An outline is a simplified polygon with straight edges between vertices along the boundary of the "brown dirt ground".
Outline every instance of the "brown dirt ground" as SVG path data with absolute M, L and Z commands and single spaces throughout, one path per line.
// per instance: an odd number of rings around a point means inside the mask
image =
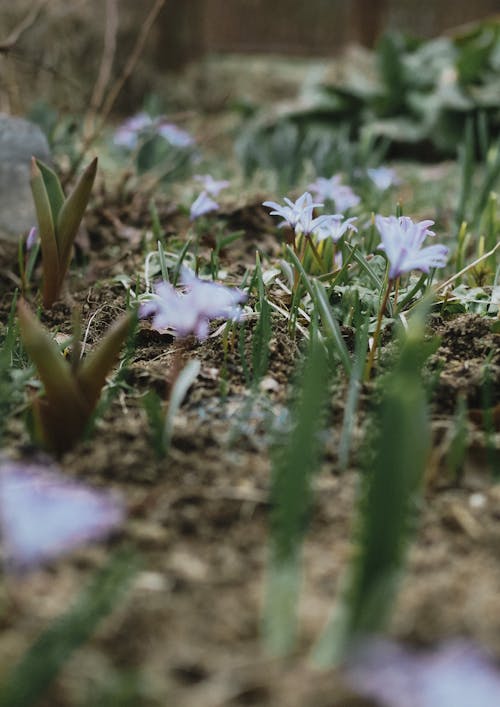
M 121 393 L 98 424 L 94 436 L 63 457 L 60 465 L 70 475 L 118 489 L 126 500 L 130 514 L 123 532 L 106 545 L 89 548 L 21 580 L 0 579 L 0 674 L 10 668 L 49 621 L 65 610 L 96 567 L 103 565 L 111 549 L 124 543 L 134 546 L 142 566 L 124 602 L 100 627 L 95 636 L 67 664 L 43 705 L 59 707 L 81 704 L 88 690 L 122 672 L 140 672 L 143 688 L 135 704 L 188 707 L 231 707 L 239 705 L 306 707 L 352 707 L 370 704 L 350 694 L 336 671 L 315 672 L 308 663 L 309 651 L 335 605 L 340 581 L 351 551 L 350 532 L 358 479 L 356 465 L 340 476 L 336 471 L 336 449 L 342 393 L 332 403 L 332 425 L 322 472 L 317 479 L 312 520 L 304 550 L 304 582 L 300 611 L 300 642 L 296 654 L 287 660 L 270 660 L 263 652 L 258 629 L 267 551 L 270 422 L 285 406 L 297 347 L 281 321 L 275 319 L 269 374 L 248 415 L 243 413 L 248 402 L 238 354 L 229 350 L 225 363 L 221 336 L 192 348 L 202 364 L 200 376 L 177 418 L 171 451 L 165 460 L 157 460 L 152 449 L 140 397 L 150 385 L 163 394 L 176 343 L 170 336 L 155 333 L 143 322 L 127 379 L 133 390 Z M 436 315 L 430 324 L 442 341 L 428 368 L 436 377 L 432 406 L 433 448 L 419 526 L 390 626 L 392 635 L 425 645 L 455 635 L 471 636 L 500 657 L 500 488 L 486 462 L 481 400 L 482 372 L 486 356 L 494 350 L 490 368 L 492 401 L 500 401 L 500 363 L 499 336 L 491 333 L 490 322 L 472 314 L 446 320 Z M 140 238 L 128 239 L 120 232 L 120 223 L 139 230 L 148 224 L 147 208 L 139 203 L 114 205 L 103 198 L 87 222 L 88 231 L 83 266 L 73 269 L 70 295 L 42 318 L 53 328 L 67 333 L 72 300 L 81 304 L 84 323 L 97 311 L 89 333 L 90 347 L 125 303 L 123 288 L 109 277 L 139 267 L 143 257 Z M 446 456 L 453 430 L 453 417 L 458 394 L 467 398 L 469 443 L 461 479 L 452 479 L 446 467 Z M 228 249 L 227 262 L 253 262 L 256 243 L 265 231 L 266 217 L 255 207 L 233 215 L 231 226 L 251 221 L 251 238 Z M 8 454 L 39 459 L 42 454 L 31 447 L 21 421 L 17 417 L 8 424 Z M 5 262 L 0 274 L 2 322 L 9 306 L 15 278 Z M 161 213 L 168 230 L 182 230 L 183 220 L 166 205 Z M 220 371 L 226 368 L 225 396 L 221 396 Z M 363 428 L 355 430 L 355 442 L 361 441 Z M 268 238 L 259 242 L 265 250 Z

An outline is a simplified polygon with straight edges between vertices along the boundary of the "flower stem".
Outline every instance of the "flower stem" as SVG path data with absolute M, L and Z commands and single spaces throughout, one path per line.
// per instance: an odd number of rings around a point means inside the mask
M 393 305 L 393 316 L 395 317 L 397 313 L 398 309 L 398 299 L 400 283 L 400 277 L 399 275 L 396 279 L 395 284 L 395 291 Z
M 309 244 L 310 247 L 314 257 L 319 265 L 320 269 L 323 270 L 324 268 L 324 264 L 322 259 L 310 235 L 306 235 L 306 244 Z
M 389 280 L 387 286 L 387 287 L 378 315 L 376 327 L 368 360 L 365 368 L 364 377 L 365 382 L 369 380 L 375 357 L 378 346 L 378 341 L 382 323 L 383 315 L 385 311 L 389 297 L 391 291 L 395 280 Z

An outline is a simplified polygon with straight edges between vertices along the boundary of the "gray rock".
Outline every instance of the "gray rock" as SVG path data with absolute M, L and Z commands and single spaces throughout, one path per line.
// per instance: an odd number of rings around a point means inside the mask
M 36 216 L 29 182 L 31 157 L 35 156 L 45 162 L 51 162 L 49 145 L 44 134 L 37 125 L 23 119 L 0 114 L 0 240 L 15 241 L 24 233 L 36 224 Z

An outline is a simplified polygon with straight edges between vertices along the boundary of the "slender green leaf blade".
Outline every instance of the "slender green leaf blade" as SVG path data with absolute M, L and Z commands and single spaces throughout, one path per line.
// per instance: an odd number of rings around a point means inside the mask
M 50 202 L 42 173 L 34 157 L 32 160 L 30 184 L 34 200 L 38 223 L 43 263 L 43 302 L 45 307 L 51 307 L 58 297 L 60 289 L 60 267 L 59 262 L 60 256 Z
M 58 216 L 56 230 L 56 235 L 60 256 L 60 282 L 62 282 L 68 268 L 71 256 L 72 247 L 80 224 L 89 200 L 97 171 L 98 160 L 95 158 L 86 169 L 80 177 L 72 192 L 67 198 L 61 208 Z
M 355 553 L 344 583 L 345 588 L 340 606 L 316 647 L 314 654 L 315 661 L 322 666 L 330 665 L 341 660 L 352 640 L 366 634 L 379 632 L 383 627 L 391 609 L 414 523 L 415 505 L 425 468 L 430 442 L 427 406 L 420 374 L 422 362 L 423 327 L 417 322 L 412 322 L 397 363 L 384 385 L 384 395 L 380 411 L 380 433 L 373 465 L 364 472 L 358 504 Z
M 175 382 L 171 392 L 163 431 L 163 445 L 166 452 L 169 447 L 173 432 L 175 417 L 190 387 L 196 379 L 199 373 L 201 365 L 198 360 L 190 360 L 179 374 Z
M 298 399 L 293 414 L 293 427 L 281 450 L 277 454 L 273 465 L 271 491 L 271 531 L 270 564 L 268 572 L 263 622 L 264 637 L 267 648 L 273 655 L 285 655 L 293 648 L 296 636 L 296 613 L 300 583 L 300 565 L 301 549 L 308 522 L 312 494 L 311 481 L 319 466 L 322 446 L 321 437 L 323 413 L 329 390 L 327 356 L 323 345 L 313 336 L 310 350 L 300 382 Z
M 61 184 L 59 179 L 54 171 L 40 160 L 36 160 L 37 165 L 42 175 L 51 209 L 53 223 L 57 225 L 57 220 L 61 209 L 65 199 Z
M 334 344 L 335 348 L 345 370 L 347 375 L 351 375 L 352 371 L 352 364 L 348 349 L 344 341 L 338 324 L 332 313 L 326 292 L 324 287 L 320 282 L 316 281 L 313 285 L 313 297 L 316 303 L 317 308 L 322 320 L 324 329 L 326 330 L 329 337 Z

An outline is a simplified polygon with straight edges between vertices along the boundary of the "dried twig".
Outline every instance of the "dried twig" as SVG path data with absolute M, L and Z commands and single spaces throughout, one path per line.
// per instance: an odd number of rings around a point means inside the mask
M 104 100 L 105 91 L 110 81 L 116 50 L 118 29 L 119 25 L 118 0 L 106 0 L 106 17 L 103 52 L 98 75 L 91 98 L 89 109 L 85 118 L 84 123 L 86 127 L 85 132 L 87 135 L 91 132 L 93 123 Z
M 143 50 L 150 31 L 159 13 L 167 0 L 155 0 L 151 9 L 142 26 L 131 54 L 121 74 L 112 87 L 107 96 L 100 110 L 99 119 L 93 129 L 84 140 L 78 157 L 75 161 L 70 171 L 66 176 L 65 183 L 71 180 L 78 169 L 88 150 L 100 134 L 111 111 L 116 101 L 126 82 L 134 70 Z
M 0 53 L 8 53 L 17 43 L 21 37 L 28 29 L 34 25 L 44 6 L 48 4 L 48 0 L 39 0 L 39 3 L 35 4 L 23 19 L 11 32 L 6 39 L 0 42 Z

